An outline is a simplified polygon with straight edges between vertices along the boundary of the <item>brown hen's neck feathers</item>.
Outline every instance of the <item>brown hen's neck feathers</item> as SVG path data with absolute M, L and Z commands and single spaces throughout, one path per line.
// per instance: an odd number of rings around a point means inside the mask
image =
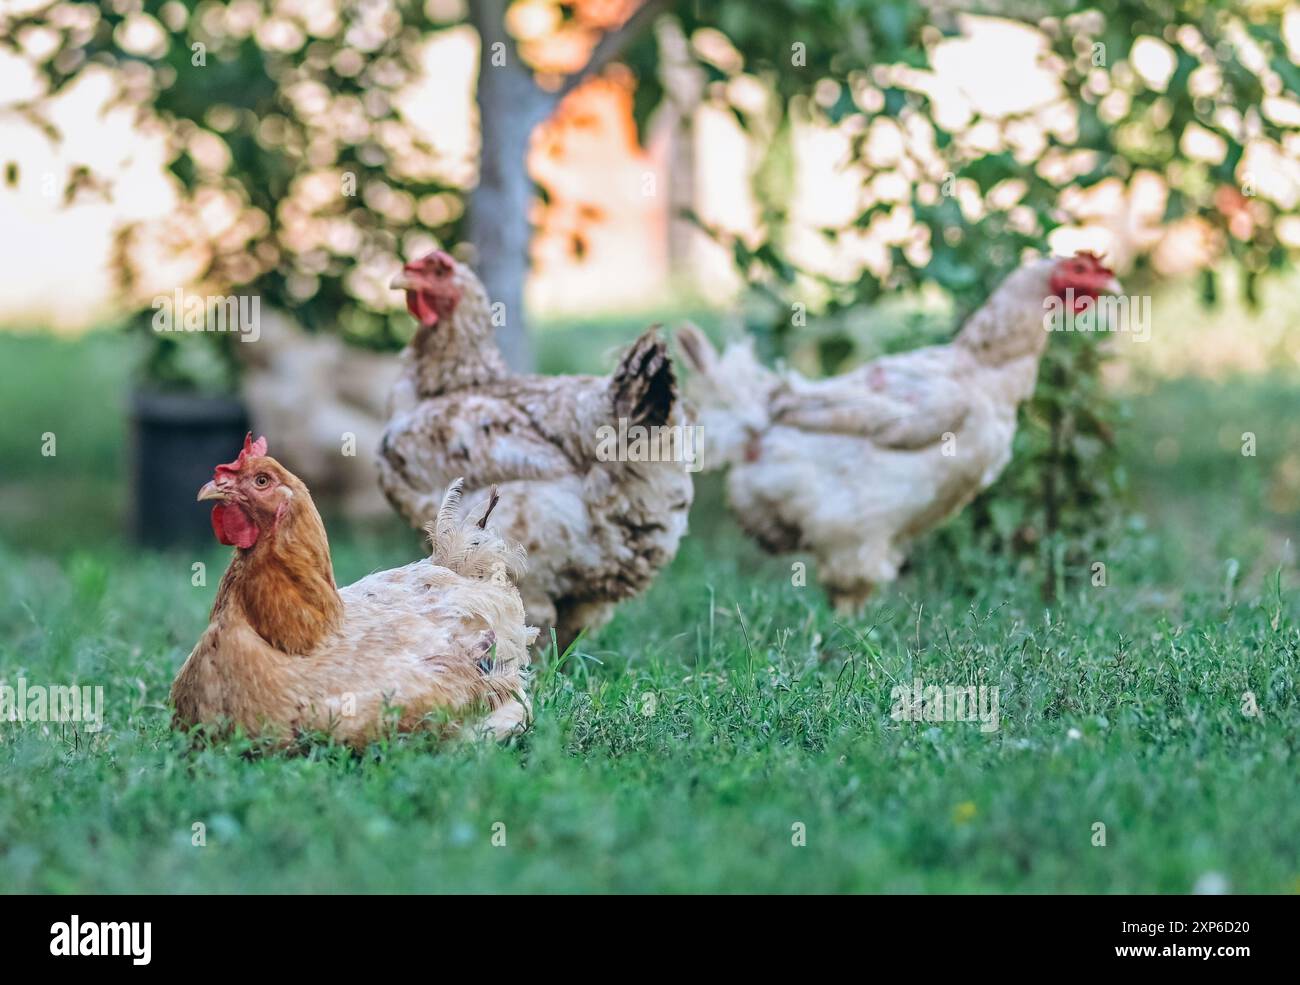
M 270 530 L 263 530 L 253 548 L 238 550 L 222 581 L 213 610 L 214 617 L 221 608 L 237 604 L 248 624 L 271 646 L 288 654 L 309 653 L 342 623 L 343 607 L 333 576 L 331 558 L 324 525 L 304 485 L 290 485 L 295 495 L 282 515 Z
M 421 326 L 412 340 L 411 347 L 418 373 L 419 389 L 422 396 L 430 397 L 470 387 L 481 386 L 507 377 L 510 372 L 495 342 L 490 306 L 481 290 L 464 290 L 460 301 L 450 316 L 431 326 Z

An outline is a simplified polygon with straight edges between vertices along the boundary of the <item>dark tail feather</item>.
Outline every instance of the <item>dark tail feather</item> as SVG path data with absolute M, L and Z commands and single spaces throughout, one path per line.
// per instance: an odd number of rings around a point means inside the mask
M 612 377 L 610 387 L 616 417 L 626 419 L 631 424 L 654 426 L 669 423 L 678 397 L 676 378 L 666 343 L 658 336 L 657 325 L 642 335 L 624 355 Z

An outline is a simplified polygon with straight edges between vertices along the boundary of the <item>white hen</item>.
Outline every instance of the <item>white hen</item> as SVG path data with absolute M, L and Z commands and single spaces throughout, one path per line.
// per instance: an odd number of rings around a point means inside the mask
M 743 527 L 769 551 L 809 550 L 818 561 L 820 579 L 839 609 L 859 610 L 876 584 L 895 579 L 911 543 L 965 506 L 996 479 L 1010 459 L 1019 406 L 1034 390 L 1039 360 L 1048 338 L 1045 328 L 1046 299 L 1057 296 L 1076 308 L 1118 288 L 1110 271 L 1089 253 L 1071 258 L 1032 260 L 1008 276 L 984 307 L 972 314 L 953 342 L 880 358 L 835 378 L 811 381 L 794 372 L 776 373 L 759 363 L 749 342 L 732 345 L 720 356 L 695 328 L 683 328 L 677 337 L 694 375 L 685 384 L 704 430 L 705 468 L 730 467 L 727 499 Z

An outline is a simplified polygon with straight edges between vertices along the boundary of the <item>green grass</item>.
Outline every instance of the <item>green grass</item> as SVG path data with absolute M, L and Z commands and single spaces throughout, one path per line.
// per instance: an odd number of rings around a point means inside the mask
M 6 368 L 0 395 L 0 483 L 3 487 L 3 503 L 0 507 L 0 535 L 6 543 L 43 550 L 61 550 L 116 531 L 125 503 L 127 407 L 130 349 L 117 334 L 99 333 L 76 342 L 35 335 L 0 334 L 0 358 Z M 46 433 L 54 435 L 54 455 L 42 455 Z
M 1292 485 L 1300 391 L 1287 379 L 1160 383 L 1138 397 L 1123 441 L 1136 497 L 1126 532 L 1106 555 L 1108 587 L 1094 589 L 1081 571 L 1058 606 L 1045 610 L 1034 579 L 998 559 L 955 562 L 928 544 L 860 620 L 837 621 L 816 588 L 792 585 L 790 560 L 764 557 L 726 519 L 716 478 L 701 483 L 690 536 L 672 568 L 576 654 L 567 672 L 538 671 L 536 728 L 510 746 L 440 748 L 430 737 L 397 738 L 359 755 L 326 746 L 300 756 L 255 757 L 235 743 L 195 752 L 169 729 L 165 701 L 170 679 L 202 629 L 226 552 L 138 553 L 120 538 L 123 372 L 116 343 L 0 337 L 0 360 L 37 368 L 0 401 L 0 679 L 105 685 L 108 724 L 96 735 L 66 727 L 0 723 L 0 885 L 10 891 L 1028 891 L 1187 892 L 1207 873 L 1221 873 L 1235 892 L 1300 891 L 1300 793 L 1294 780 L 1300 716 L 1295 544 L 1298 490 Z M 988 735 L 972 724 L 892 721 L 892 683 L 917 677 L 934 684 L 982 683 L 1000 687 L 1000 730 Z M 340 582 L 412 557 L 409 539 L 385 531 L 334 537 Z M 1227 437 L 1255 430 L 1260 452 L 1248 460 Z M 59 432 L 59 456 L 40 458 L 39 431 Z M 1263 715 L 1242 715 L 1243 692 L 1254 693 Z M 207 564 L 207 587 L 191 586 L 193 562 Z M 206 848 L 191 845 L 194 823 L 206 825 Z M 792 845 L 793 825 L 806 825 L 806 847 Z M 1106 847 L 1093 847 L 1095 823 L 1106 825 Z M 492 844 L 495 824 L 504 824 L 505 846 Z

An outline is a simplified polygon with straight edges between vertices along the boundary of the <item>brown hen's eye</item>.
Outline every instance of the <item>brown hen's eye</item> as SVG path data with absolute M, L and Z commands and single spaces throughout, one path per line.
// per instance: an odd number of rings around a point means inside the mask
M 265 487 L 269 484 L 270 480 L 268 475 L 263 473 L 264 474 L 258 474 L 255 479 L 255 485 L 260 488 Z

